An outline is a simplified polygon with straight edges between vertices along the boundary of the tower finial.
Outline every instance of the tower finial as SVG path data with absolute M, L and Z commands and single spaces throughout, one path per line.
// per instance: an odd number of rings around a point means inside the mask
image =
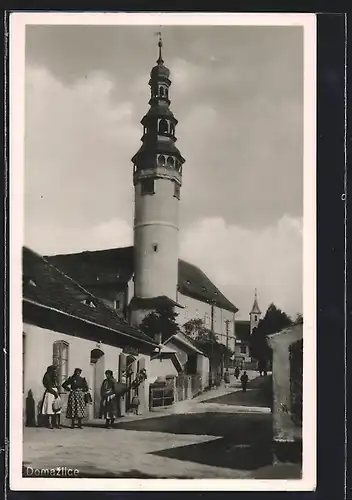
M 162 53 L 161 48 L 162 50 L 162 38 L 160 30 L 159 32 L 155 33 L 158 35 L 159 39 L 158 38 L 159 55 L 157 62 L 159 64 L 163 64 Z
M 255 288 L 255 299 L 257 299 L 257 288 Z

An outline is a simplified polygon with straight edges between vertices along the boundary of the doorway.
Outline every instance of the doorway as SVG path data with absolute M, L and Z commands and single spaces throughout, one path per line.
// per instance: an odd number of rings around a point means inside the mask
M 101 395 L 100 393 L 102 384 L 104 380 L 105 376 L 105 365 L 104 352 L 99 349 L 93 349 L 90 355 L 90 359 L 92 375 L 92 384 L 93 414 L 93 418 L 99 418 L 100 410 Z
M 134 356 L 128 355 L 126 363 L 127 367 L 126 377 L 126 381 L 127 387 L 131 388 L 130 387 L 138 372 L 139 367 L 139 363 Z M 133 391 L 129 389 L 126 394 L 125 405 L 125 412 L 129 412 L 131 408 L 131 402 L 134 395 L 138 395 L 138 389 Z

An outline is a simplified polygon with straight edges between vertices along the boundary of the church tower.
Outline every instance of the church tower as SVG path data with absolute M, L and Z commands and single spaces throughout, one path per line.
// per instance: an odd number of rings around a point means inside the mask
M 257 327 L 261 318 L 261 312 L 258 305 L 257 291 L 255 288 L 255 296 L 253 306 L 251 311 L 249 315 L 250 315 L 250 334 L 252 334 L 253 329 Z
M 151 70 L 149 83 L 150 89 L 149 110 L 141 121 L 143 128 L 142 145 L 133 158 L 133 179 L 135 194 L 134 235 L 134 298 L 131 305 L 131 319 L 134 324 L 138 324 L 148 312 L 161 305 L 168 304 L 176 305 L 176 295 L 178 278 L 179 230 L 179 212 L 180 190 L 182 183 L 182 166 L 185 161 L 176 145 L 175 129 L 178 122 L 170 109 L 170 71 L 164 64 L 162 56 L 162 41 L 159 33 L 159 55 L 156 66 Z

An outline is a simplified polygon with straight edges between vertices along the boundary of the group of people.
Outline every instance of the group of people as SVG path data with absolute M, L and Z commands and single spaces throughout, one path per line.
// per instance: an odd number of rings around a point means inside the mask
M 246 392 L 249 378 L 247 373 L 245 370 L 240 378 L 240 380 L 243 392 Z M 224 376 L 225 388 L 226 386 L 227 388 L 230 383 L 230 375 L 228 369 L 226 369 Z M 234 372 L 235 377 L 238 381 L 238 379 L 240 375 L 240 368 L 236 365 Z
M 82 375 L 82 369 L 76 368 L 72 376 L 65 380 L 61 386 L 64 390 L 69 392 L 66 413 L 66 418 L 71 420 L 71 429 L 75 428 L 82 429 L 82 419 L 87 416 L 87 405 L 93 402 L 90 393 L 86 379 Z M 60 387 L 58 381 L 56 366 L 52 365 L 48 367 L 43 379 L 43 383 L 45 390 L 42 401 L 41 410 L 41 414 L 47 417 L 47 424 L 50 429 L 62 429 L 61 420 L 62 402 L 60 396 Z M 100 418 L 105 418 L 105 428 L 112 428 L 116 418 L 122 417 L 120 405 L 121 396 L 129 390 L 125 384 L 118 384 L 117 380 L 114 378 L 112 370 L 106 370 L 104 379 L 101 388 Z M 137 388 L 146 377 L 145 369 L 140 371 L 137 375 L 130 388 L 135 391 L 132 399 L 131 406 L 137 415 L 140 402 L 137 393 Z

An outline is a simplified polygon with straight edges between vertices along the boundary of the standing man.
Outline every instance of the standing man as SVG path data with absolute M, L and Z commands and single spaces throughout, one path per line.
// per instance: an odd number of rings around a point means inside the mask
M 248 376 L 245 370 L 240 379 L 242 387 L 242 391 L 245 392 L 246 392 L 248 381 Z

